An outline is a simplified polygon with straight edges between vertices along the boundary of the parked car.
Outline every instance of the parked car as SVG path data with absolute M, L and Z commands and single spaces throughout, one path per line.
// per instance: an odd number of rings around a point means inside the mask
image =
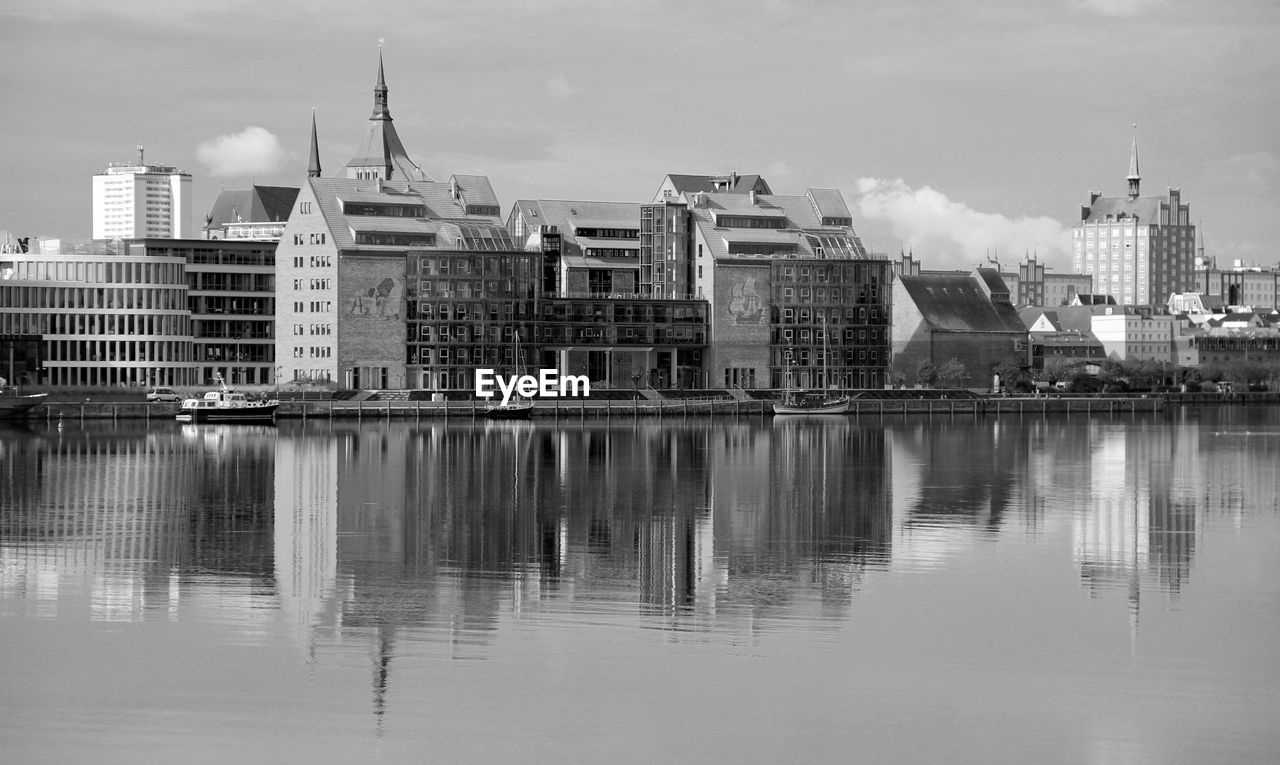
M 182 400 L 182 396 L 170 388 L 161 387 L 149 390 L 146 394 L 147 401 L 152 402 L 177 402 Z

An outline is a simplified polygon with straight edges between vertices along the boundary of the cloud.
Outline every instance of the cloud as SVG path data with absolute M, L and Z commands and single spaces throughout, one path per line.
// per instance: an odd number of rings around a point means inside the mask
M 196 154 L 199 161 L 207 167 L 211 175 L 218 177 L 233 177 L 255 175 L 266 175 L 279 171 L 290 157 L 276 136 L 261 127 L 249 126 L 239 133 L 219 136 L 199 144 L 196 148 Z
M 1239 154 L 1210 163 L 1206 169 L 1206 176 L 1211 182 L 1240 191 L 1256 194 L 1268 193 L 1274 188 L 1273 183 L 1280 175 L 1280 159 L 1266 151 L 1247 154 Z
M 581 91 L 578 88 L 570 84 L 564 75 L 555 75 L 547 80 L 545 85 L 547 91 L 551 98 L 557 101 L 564 101 Z
M 864 218 L 889 224 L 894 239 L 911 248 L 925 269 L 968 268 L 985 260 L 989 253 L 1000 256 L 1008 263 L 1019 261 L 1029 252 L 1043 261 L 1055 261 L 1060 269 L 1070 264 L 1070 231 L 1058 221 L 1044 216 L 1011 218 L 1003 214 L 982 212 L 950 199 L 944 194 L 927 186 L 912 190 L 902 179 L 891 180 L 860 178 L 858 182 L 858 196 L 855 205 Z
M 1167 0 L 1080 0 L 1079 5 L 1085 9 L 1108 17 L 1123 18 L 1134 17 L 1148 12 L 1165 4 Z

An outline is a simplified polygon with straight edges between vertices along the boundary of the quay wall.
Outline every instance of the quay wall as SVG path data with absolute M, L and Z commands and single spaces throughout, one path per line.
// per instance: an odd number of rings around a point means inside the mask
M 1082 413 L 1116 414 L 1160 411 L 1169 404 L 1226 404 L 1219 396 L 1203 401 L 1169 401 L 1164 397 L 998 397 L 955 399 L 854 399 L 849 415 L 953 415 Z M 752 399 L 688 398 L 673 400 L 631 400 L 555 402 L 537 402 L 532 416 L 539 418 L 667 417 L 693 415 L 772 415 L 771 401 Z M 484 404 L 465 401 L 361 401 L 297 400 L 282 402 L 277 412 L 278 419 L 339 418 L 367 419 L 480 418 Z M 121 419 L 171 419 L 178 413 L 178 404 L 98 401 L 90 402 L 53 402 L 36 407 L 29 416 L 33 420 Z

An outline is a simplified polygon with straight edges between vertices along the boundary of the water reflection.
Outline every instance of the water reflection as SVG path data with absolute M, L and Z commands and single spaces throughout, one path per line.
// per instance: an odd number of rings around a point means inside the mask
M 451 657 L 477 656 L 504 613 L 519 619 L 570 607 L 582 611 L 618 609 L 629 601 L 659 629 L 700 632 L 731 625 L 755 629 L 811 599 L 825 618 L 840 617 L 865 566 L 882 564 L 889 558 L 891 518 L 883 429 L 855 427 L 846 421 L 769 428 L 707 421 L 672 425 L 640 421 L 625 427 L 594 426 L 558 428 L 528 423 L 443 424 L 395 428 L 336 423 L 327 430 L 282 436 L 276 455 L 276 581 L 302 643 L 310 645 L 317 626 L 374 631 L 414 630 L 447 646 Z
M 61 608 L 85 609 L 95 621 L 131 621 L 153 613 L 175 618 L 184 580 L 204 575 L 217 576 L 231 593 L 237 588 L 248 598 L 270 591 L 265 577 L 272 555 L 270 528 L 273 510 L 271 483 L 273 440 L 252 431 L 237 437 L 235 448 L 193 448 L 178 429 L 149 430 L 144 423 L 99 423 L 49 428 L 32 425 L 0 431 L 0 546 L 6 570 L 0 587 L 24 599 L 42 617 L 55 618 Z

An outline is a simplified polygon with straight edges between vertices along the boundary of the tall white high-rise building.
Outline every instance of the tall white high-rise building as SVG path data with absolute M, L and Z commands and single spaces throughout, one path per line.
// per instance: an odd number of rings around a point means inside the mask
M 191 175 L 174 167 L 145 164 L 143 157 L 143 147 L 139 144 L 137 161 L 133 163 L 111 163 L 103 173 L 93 175 L 93 216 L 92 235 L 93 239 L 190 238 L 192 234 L 190 221 L 191 199 Z
M 1168 188 L 1166 197 L 1140 197 L 1136 126 L 1128 177 L 1128 194 L 1124 197 L 1103 197 L 1100 192 L 1090 192 L 1090 203 L 1081 207 L 1081 222 L 1073 227 L 1074 264 L 1076 273 L 1091 276 L 1096 294 L 1112 296 L 1123 305 L 1164 305 L 1172 294 L 1190 291 L 1195 281 L 1194 266 L 1196 227 L 1191 223 L 1189 206 L 1182 201 L 1180 188 Z

